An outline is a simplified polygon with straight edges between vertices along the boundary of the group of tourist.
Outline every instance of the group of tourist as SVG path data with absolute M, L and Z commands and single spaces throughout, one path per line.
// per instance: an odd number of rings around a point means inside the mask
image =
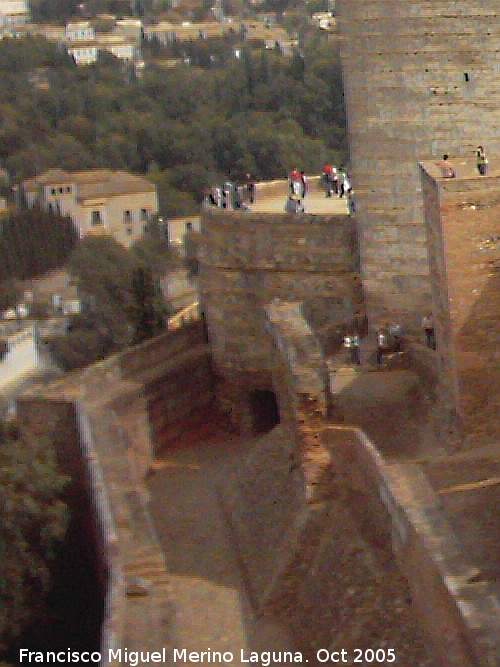
M 402 351 L 405 334 L 404 327 L 399 323 L 391 325 L 386 324 L 376 330 L 376 356 L 377 366 L 381 367 L 385 356 L 392 354 L 398 354 Z M 361 338 L 360 332 L 362 331 L 358 321 L 359 317 L 355 316 L 350 333 L 344 336 L 343 343 L 344 347 L 348 349 L 350 353 L 350 361 L 353 366 L 361 366 L 361 356 L 360 352 Z M 436 346 L 434 327 L 431 314 L 425 314 L 421 324 L 425 340 L 425 343 L 428 348 L 435 350 Z
M 243 185 L 227 179 L 222 185 L 215 185 L 203 191 L 202 206 L 206 208 L 213 207 L 234 210 L 249 210 L 250 206 L 256 202 L 256 185 L 250 174 L 246 174 Z M 334 194 L 340 198 L 346 197 L 350 215 L 355 212 L 354 194 L 348 172 L 342 168 L 338 169 L 330 165 L 324 165 L 319 185 L 324 189 L 326 197 L 330 197 Z M 288 195 L 283 209 L 288 213 L 305 213 L 304 201 L 308 191 L 308 184 L 307 177 L 304 171 L 293 168 L 288 177 Z
M 387 324 L 377 329 L 376 336 L 377 345 L 376 346 L 376 354 L 377 366 L 381 367 L 385 355 L 399 353 L 402 351 L 404 332 L 402 325 L 398 324 L 391 325 Z M 350 351 L 351 364 L 357 366 L 361 365 L 360 347 L 361 343 L 361 337 L 357 330 L 352 332 L 344 337 L 343 345 Z
M 332 197 L 334 194 L 340 198 L 346 197 L 350 215 L 354 214 L 355 210 L 354 194 L 349 176 L 346 170 L 342 167 L 338 169 L 330 164 L 325 164 L 320 179 L 320 186 L 324 191 L 326 197 Z M 294 168 L 290 173 L 288 177 L 289 194 L 285 204 L 284 211 L 290 213 L 305 213 L 304 200 L 308 191 L 308 185 L 307 178 L 304 171 Z
M 338 168 L 338 169 L 330 164 L 325 164 L 323 167 L 323 171 L 321 177 L 321 181 L 326 197 L 332 197 L 334 194 L 340 198 L 347 197 L 352 190 L 352 187 L 348 172 L 342 167 Z
M 488 159 L 484 147 L 480 145 L 475 151 L 476 165 L 479 175 L 483 176 L 487 174 L 488 164 Z M 452 178 L 456 177 L 455 169 L 451 166 L 448 160 L 448 154 L 444 154 L 440 163 L 438 163 L 441 169 L 441 176 L 444 178 Z
M 307 178 L 303 170 L 299 171 L 297 168 L 293 168 L 288 177 L 288 187 L 289 193 L 284 207 L 285 213 L 305 213 L 304 200 L 307 193 Z
M 353 189 L 350 177 L 347 171 L 342 166 L 338 169 L 334 166 L 330 164 L 324 164 L 321 179 L 321 183 L 324 191 L 327 198 L 334 196 L 341 198 L 346 197 L 349 211 L 352 216 L 356 209 Z
M 246 174 L 245 180 L 244 184 L 238 184 L 229 180 L 220 185 L 213 186 L 203 191 L 203 200 L 202 205 L 205 207 L 215 207 L 225 209 L 236 210 L 240 209 L 249 210 L 249 205 L 255 203 L 256 199 L 256 185 L 250 174 Z

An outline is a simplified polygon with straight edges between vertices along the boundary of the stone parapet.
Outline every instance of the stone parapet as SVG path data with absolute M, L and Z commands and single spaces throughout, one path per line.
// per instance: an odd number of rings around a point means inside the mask
M 276 346 L 286 361 L 292 379 L 291 384 L 297 394 L 303 398 L 315 403 L 319 412 L 326 417 L 329 406 L 329 380 L 328 369 L 318 341 L 303 316 L 301 305 L 297 303 L 275 301 L 265 307 L 269 330 Z
M 266 328 L 263 306 L 275 299 L 305 302 L 324 300 L 330 320 L 338 322 L 350 321 L 355 310 L 361 307 L 362 299 L 358 268 L 356 230 L 353 221 L 346 216 L 325 216 L 274 214 L 255 214 L 251 212 L 228 212 L 210 211 L 203 215 L 200 234 L 197 238 L 197 258 L 200 264 L 199 285 L 201 309 L 205 312 L 216 370 L 226 377 L 230 367 L 237 373 L 253 374 L 263 372 L 270 378 L 275 367 L 272 339 Z
M 172 433 L 179 422 L 199 413 L 214 400 L 211 368 L 202 325 L 198 322 L 176 331 L 168 333 L 55 382 L 47 387 L 34 387 L 18 399 L 18 415 L 21 429 L 27 437 L 43 437 L 53 443 L 60 460 L 78 461 L 84 470 L 85 482 L 91 499 L 96 545 L 106 588 L 102 638 L 103 665 L 108 664 L 108 649 L 126 648 L 131 651 L 158 650 L 159 646 L 171 647 L 172 638 L 172 597 L 163 555 L 154 531 L 148 509 L 149 496 L 144 481 L 154 459 L 153 434 L 159 438 Z

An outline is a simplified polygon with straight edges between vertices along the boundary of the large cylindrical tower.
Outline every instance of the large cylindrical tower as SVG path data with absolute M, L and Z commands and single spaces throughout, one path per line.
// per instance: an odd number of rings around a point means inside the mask
M 417 163 L 422 160 L 449 154 L 450 160 L 471 157 L 479 144 L 483 145 L 490 157 L 498 155 L 500 146 L 500 29 L 498 0 L 337 0 L 337 18 L 341 39 L 341 49 L 353 179 L 357 200 L 362 275 L 371 325 L 388 320 L 401 319 L 410 328 L 417 328 L 422 313 L 430 309 L 430 291 L 420 178 Z

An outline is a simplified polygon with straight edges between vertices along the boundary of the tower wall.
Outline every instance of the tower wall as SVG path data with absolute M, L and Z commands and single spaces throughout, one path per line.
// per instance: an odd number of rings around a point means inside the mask
M 500 406 L 500 357 L 498 341 L 500 341 L 500 242 L 498 220 L 500 216 L 500 172 L 492 170 L 488 176 L 479 176 L 472 162 L 461 161 L 456 168 L 457 178 L 442 178 L 439 168 L 434 162 L 422 163 L 422 172 L 426 221 L 428 234 L 433 298 L 433 316 L 437 339 L 437 354 L 436 363 L 444 400 L 463 420 L 464 431 L 476 441 L 495 442 L 500 436 L 498 413 Z
M 320 341 L 328 345 L 339 325 L 350 324 L 355 313 L 362 311 L 362 298 L 360 286 L 355 225 L 351 217 L 345 215 L 329 216 L 232 212 L 215 209 L 204 211 L 201 222 L 201 233 L 196 237 L 200 303 L 205 314 L 215 372 L 223 380 L 218 386 L 218 397 L 224 408 L 230 410 L 234 421 L 244 428 L 244 404 L 250 391 L 272 389 L 274 379 L 280 375 L 282 362 L 276 352 L 276 332 L 271 332 L 265 307 L 276 300 L 301 303 L 309 323 Z M 290 308 L 290 321 L 299 320 Z M 288 389 L 280 389 L 281 399 Z
M 499 113 L 500 44 L 499 3 L 493 0 L 472 0 L 461 2 L 441 0 L 337 0 L 337 17 L 341 40 L 341 48 L 353 181 L 357 197 L 362 280 L 371 324 L 399 317 L 410 328 L 417 328 L 422 313 L 430 308 L 430 286 L 418 161 L 447 153 L 451 156 L 472 155 L 477 145 L 482 144 L 491 157 L 500 150 Z

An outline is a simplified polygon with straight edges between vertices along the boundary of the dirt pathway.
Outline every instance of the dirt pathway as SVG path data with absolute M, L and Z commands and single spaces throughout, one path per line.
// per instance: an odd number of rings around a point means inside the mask
M 178 644 L 176 648 L 192 651 L 230 651 L 234 657 L 230 664 L 236 666 L 241 665 L 241 649 L 248 656 L 250 651 L 277 651 L 294 650 L 287 630 L 269 618 L 255 619 L 244 590 L 239 569 L 217 498 L 217 486 L 227 470 L 239 461 L 251 443 L 219 430 L 209 437 L 193 434 L 172 448 L 168 449 L 157 463 L 150 485 L 152 496 L 151 510 L 159 538 L 165 553 L 168 571 L 171 577 L 176 614 L 174 632 Z

